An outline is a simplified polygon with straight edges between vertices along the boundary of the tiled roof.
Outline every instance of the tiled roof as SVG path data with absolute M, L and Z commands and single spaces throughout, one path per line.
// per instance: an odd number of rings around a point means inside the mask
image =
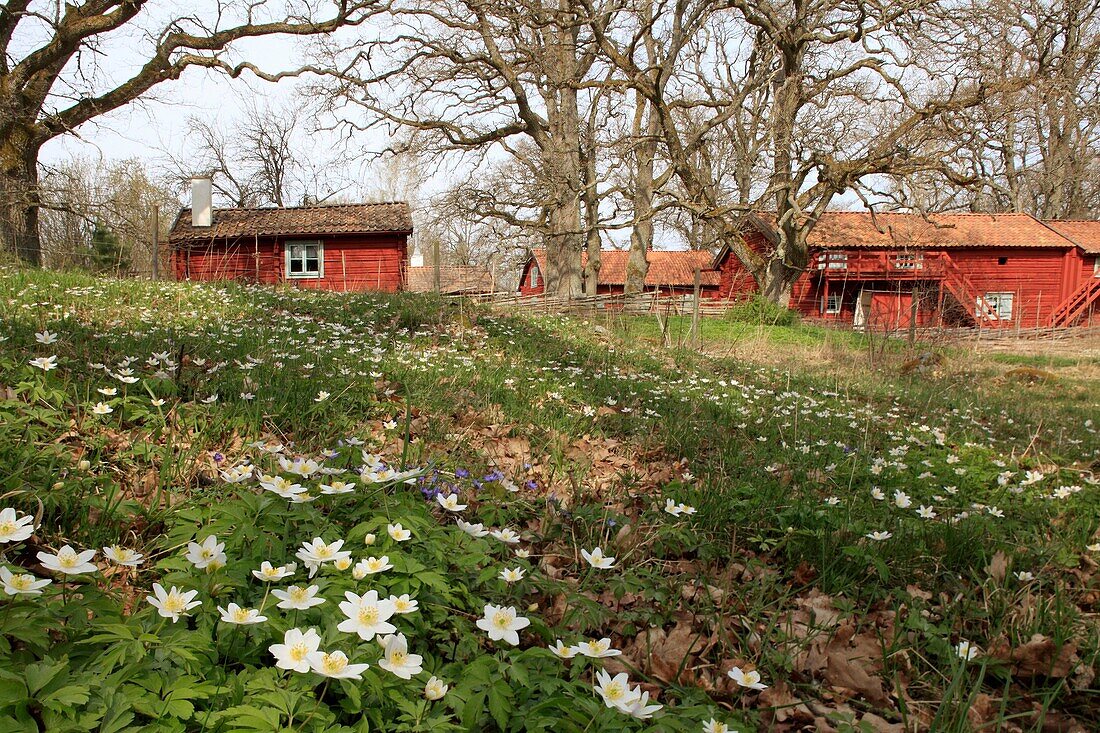
M 472 293 L 488 293 L 494 291 L 494 281 L 490 271 L 477 267 L 440 267 L 440 291 L 445 294 Z M 430 292 L 434 290 L 434 268 L 431 266 L 407 267 L 407 290 L 415 292 Z
M 1062 235 L 1073 241 L 1086 252 L 1100 255 L 1100 221 L 1092 220 L 1049 220 L 1044 223 Z
M 925 248 L 999 247 L 1068 247 L 1073 245 L 1066 238 L 1030 215 L 1017 213 L 997 214 L 950 213 L 925 216 L 913 213 L 824 212 L 808 236 L 808 246 L 823 248 L 895 248 L 902 247 Z M 776 215 L 762 212 L 757 218 L 774 225 Z
M 213 209 L 213 226 L 196 228 L 191 226 L 191 209 L 182 209 L 168 237 L 170 242 L 193 241 L 208 241 L 212 239 L 231 239 L 254 236 L 349 234 L 384 232 L 412 232 L 411 208 L 404 202 L 274 208 L 237 208 Z
M 693 286 L 696 266 L 701 269 L 700 283 L 704 286 L 719 286 L 719 273 L 711 268 L 713 256 L 709 251 L 695 251 L 651 250 L 646 254 L 649 265 L 645 282 L 647 287 L 670 286 Z M 601 265 L 598 280 L 600 285 L 625 285 L 626 270 L 629 252 L 625 250 L 601 250 Z M 541 270 L 545 271 L 545 250 L 536 248 L 533 252 Z M 582 268 L 587 261 L 587 252 L 582 252 L 581 258 Z

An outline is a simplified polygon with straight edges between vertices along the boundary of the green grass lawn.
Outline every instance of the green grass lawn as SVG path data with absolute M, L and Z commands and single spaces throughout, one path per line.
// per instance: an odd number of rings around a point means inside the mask
M 951 348 L 935 370 L 904 370 L 913 354 L 932 349 L 747 314 L 702 321 L 703 352 L 666 347 L 653 317 L 584 320 L 472 311 L 430 298 L 104 280 L 10 269 L 0 271 L 0 504 L 34 525 L 33 535 L 1 544 L 6 567 L 52 581 L 40 595 L 0 594 L 0 728 L 7 730 L 394 730 L 697 731 L 712 720 L 740 731 L 793 730 L 1088 730 L 1100 717 L 1096 689 L 1100 505 L 1097 383 L 1073 371 L 1032 382 L 1007 375 L 1007 366 L 1073 367 L 1078 361 L 974 360 Z M 355 618 L 339 606 L 372 591 L 418 601 L 417 611 L 387 617 L 421 667 L 405 680 L 376 640 L 336 627 Z M 279 668 L 271 648 L 293 630 L 317 629 L 319 648 L 370 665 L 357 679 L 332 677 L 323 660 L 300 671 Z M 192 592 L 201 604 L 173 621 L 145 599 L 155 583 Z M 66 576 L 42 559 L 66 545 L 97 550 L 95 570 Z M 528 619 L 512 645 L 477 626 L 490 604 Z M 297 552 L 316 537 L 352 553 L 309 577 Z M 548 647 L 605 638 L 621 655 L 560 659 Z M 271 590 L 314 584 L 323 603 L 308 609 L 279 608 Z M 627 674 L 630 687 L 618 708 L 594 690 L 598 673 Z M 187 548 L 211 535 L 224 545 L 220 567 L 196 567 Z M 518 534 L 518 545 L 461 531 L 454 518 Z M 229 602 L 260 611 L 266 621 L 245 625 L 221 620 Z M 264 562 L 299 565 L 286 580 L 266 582 L 252 574 Z M 118 544 L 145 556 L 136 568 L 110 561 L 101 549 Z M 597 546 L 616 559 L 611 569 L 593 568 L 580 554 Z M 741 685 L 728 672 L 758 670 L 766 690 Z M 385 554 L 393 568 L 376 574 L 355 567 Z M 439 700 L 424 693 L 430 675 L 451 686 Z M 688 323 L 674 317 L 667 326 L 675 345 Z M 453 494 L 464 509 L 452 512 L 436 499 Z M 648 714 L 631 688 L 663 707 Z

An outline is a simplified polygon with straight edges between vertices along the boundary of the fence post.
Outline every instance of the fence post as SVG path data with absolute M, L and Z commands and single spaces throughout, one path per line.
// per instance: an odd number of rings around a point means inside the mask
M 151 254 L 152 258 L 151 265 L 151 276 L 153 280 L 159 280 L 159 207 L 154 204 L 151 214 Z
M 433 291 L 438 295 L 441 290 L 441 275 L 440 252 L 439 238 L 434 238 L 433 245 Z
M 701 347 L 699 329 L 700 307 L 701 283 L 701 269 L 697 266 L 694 272 L 693 295 L 693 302 L 691 326 L 691 340 L 693 348 L 698 349 Z

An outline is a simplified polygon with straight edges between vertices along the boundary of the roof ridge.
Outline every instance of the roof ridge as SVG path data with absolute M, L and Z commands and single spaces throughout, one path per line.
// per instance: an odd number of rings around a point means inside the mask
M 397 205 L 411 206 L 408 201 L 393 201 L 350 203 L 326 204 L 316 204 L 292 206 L 286 206 L 224 207 L 213 207 L 212 211 L 222 212 L 231 211 L 294 211 L 320 209 L 352 208 L 374 206 Z M 191 206 L 183 206 L 182 211 L 191 211 Z

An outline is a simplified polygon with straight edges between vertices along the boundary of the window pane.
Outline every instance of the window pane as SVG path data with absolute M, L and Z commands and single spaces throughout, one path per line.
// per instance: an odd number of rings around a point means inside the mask
M 319 263 L 318 259 L 305 259 L 305 271 L 315 273 L 319 272 Z
M 302 260 L 297 258 L 293 258 L 293 254 L 290 263 L 290 273 L 302 273 Z

